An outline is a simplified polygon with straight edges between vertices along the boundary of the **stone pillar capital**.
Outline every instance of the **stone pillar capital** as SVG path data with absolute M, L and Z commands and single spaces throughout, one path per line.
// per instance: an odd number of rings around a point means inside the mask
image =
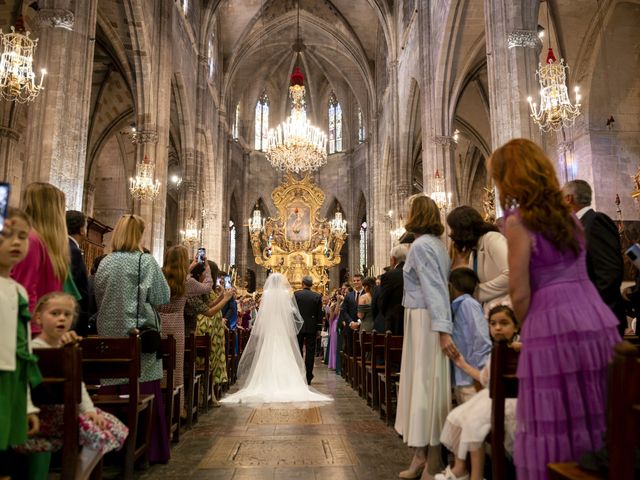
M 131 140 L 133 144 L 156 144 L 158 141 L 158 135 L 157 130 L 153 129 L 154 130 L 148 129 L 150 130 L 138 130 L 134 131 L 131 135 Z
M 542 43 L 537 32 L 532 30 L 514 30 L 507 35 L 507 45 L 509 49 L 516 47 L 526 48 L 541 49 Z
M 2 126 L 0 126 L 0 138 L 5 137 L 15 141 L 19 141 L 21 136 L 19 132 L 16 130 L 8 127 Z
M 452 136 L 440 135 L 436 135 L 431 138 L 432 143 L 445 147 L 450 147 L 454 142 L 453 138 Z
M 87 181 L 88 182 L 84 182 L 84 190 L 86 194 L 94 194 L 95 192 L 95 188 L 96 188 L 95 184 Z
M 400 198 L 405 198 L 409 196 L 412 190 L 412 185 L 409 183 L 402 183 L 396 187 L 396 191 L 397 193 Z
M 36 22 L 40 28 L 60 28 L 72 31 L 75 23 L 75 17 L 73 12 L 69 10 L 60 8 L 44 8 L 39 10 L 36 18 Z

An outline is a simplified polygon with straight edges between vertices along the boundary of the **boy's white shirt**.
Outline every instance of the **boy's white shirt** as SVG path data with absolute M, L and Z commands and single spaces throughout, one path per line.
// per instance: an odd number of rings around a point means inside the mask
M 28 295 L 24 287 L 10 278 L 0 277 L 0 320 L 2 323 L 2 327 L 1 331 L 6 334 L 0 335 L 0 371 L 15 371 L 16 367 L 16 358 L 17 336 L 15 333 L 17 329 L 18 309 L 18 294 L 22 295 L 25 299 L 28 299 Z M 27 413 L 36 413 L 40 410 L 32 404 L 29 387 L 27 384 Z M 28 351 L 32 353 L 30 321 L 27 326 Z

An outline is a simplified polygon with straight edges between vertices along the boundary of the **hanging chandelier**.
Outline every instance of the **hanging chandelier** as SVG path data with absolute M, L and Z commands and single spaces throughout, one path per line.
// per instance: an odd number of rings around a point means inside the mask
M 292 104 L 292 114 L 281 124 L 274 129 L 269 129 L 266 154 L 268 161 L 276 168 L 283 171 L 291 171 L 296 173 L 316 170 L 327 163 L 327 153 L 326 149 L 327 139 L 326 134 L 317 127 L 313 127 L 306 118 L 306 113 L 304 109 L 305 97 L 304 77 L 297 66 L 291 76 L 291 83 L 289 89 L 289 94 Z
M 445 187 L 445 178 L 440 176 L 439 170 L 436 170 L 433 178 L 431 184 L 431 191 L 430 195 L 431 199 L 435 202 L 439 209 L 446 211 L 450 207 L 451 203 L 451 192 L 446 192 Z
M 558 63 L 551 47 L 549 48 L 545 64 L 540 64 L 536 73 L 540 86 L 540 105 L 534 102 L 532 97 L 528 97 L 531 112 L 531 116 L 534 121 L 543 132 L 558 130 L 564 126 L 571 126 L 580 114 L 581 98 L 578 87 L 574 87 L 575 99 L 575 104 L 571 104 L 566 83 L 566 73 L 568 67 L 561 58 Z
M 335 213 L 334 217 L 329 223 L 330 228 L 332 233 L 336 235 L 344 235 L 347 230 L 347 220 L 343 219 L 342 212 L 338 209 Z
M 252 213 L 252 217 L 248 218 L 248 226 L 250 234 L 258 233 L 264 229 L 264 225 L 265 221 L 262 217 L 261 211 L 259 209 L 257 203 Z
M 147 155 L 145 155 L 144 160 L 136 164 L 136 176 L 129 179 L 130 183 L 130 193 L 134 198 L 152 200 L 156 197 L 159 192 L 160 184 L 158 180 L 154 180 L 154 167 L 151 163 Z
M 38 40 L 29 38 L 30 32 L 20 33 L 22 20 L 18 19 L 18 33 L 12 25 L 10 33 L 4 33 L 0 29 L 0 38 L 2 45 L 2 53 L 0 57 L 0 95 L 3 99 L 20 103 L 33 101 L 44 88 L 42 84 L 46 73 L 45 69 L 41 70 L 40 80 L 37 84 L 33 66 L 33 56 Z
M 192 217 L 187 220 L 185 230 L 181 230 L 181 234 L 183 238 L 183 242 L 190 245 L 197 243 L 200 236 L 200 231 L 197 227 L 196 220 Z

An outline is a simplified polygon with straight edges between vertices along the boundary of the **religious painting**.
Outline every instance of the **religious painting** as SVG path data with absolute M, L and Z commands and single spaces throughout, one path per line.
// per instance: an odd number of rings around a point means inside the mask
M 310 220 L 310 209 L 308 206 L 300 205 L 292 205 L 287 207 L 287 214 L 285 230 L 286 232 L 286 239 L 293 242 L 301 242 L 310 240 L 311 229 Z

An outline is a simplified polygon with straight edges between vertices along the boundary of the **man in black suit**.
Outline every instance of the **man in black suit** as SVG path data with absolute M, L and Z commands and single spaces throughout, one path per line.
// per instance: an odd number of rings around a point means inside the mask
M 393 268 L 381 276 L 380 291 L 380 308 L 385 320 L 385 331 L 391 331 L 393 335 L 403 335 L 404 311 L 404 307 L 402 306 L 403 292 L 403 267 L 408 251 L 408 245 L 404 244 L 400 244 L 393 247 L 390 253 L 390 264 Z
M 80 240 L 86 233 L 86 220 L 85 216 L 82 212 L 73 210 L 66 211 L 66 221 L 68 233 L 68 240 L 71 264 L 71 274 L 76 287 L 81 296 L 79 302 L 79 314 L 73 329 L 81 336 L 85 336 L 90 333 L 96 332 L 89 332 L 89 321 L 91 306 L 91 302 L 89 294 L 88 275 L 87 269 L 84 260 L 84 254 L 80 247 Z
M 360 295 L 365 293 L 362 283 L 363 275 L 359 274 L 354 274 L 352 278 L 352 286 L 354 290 L 346 294 L 341 308 L 340 321 L 342 325 L 342 328 L 348 327 L 352 330 L 357 330 L 359 327 L 361 322 L 357 315 L 357 308 Z
M 622 336 L 627 325 L 624 303 L 620 288 L 623 277 L 624 266 L 618 229 L 612 219 L 603 213 L 594 211 L 590 206 L 592 199 L 592 190 L 589 184 L 583 180 L 574 180 L 564 184 L 563 191 L 565 199 L 581 222 L 585 232 L 587 253 L 586 257 L 588 274 L 590 279 L 599 292 L 601 297 L 614 313 L 619 321 L 619 330 Z
M 294 296 L 301 316 L 304 322 L 302 327 L 298 334 L 298 339 L 301 355 L 303 352 L 303 344 L 306 343 L 305 363 L 307 380 L 309 385 L 313 377 L 313 369 L 315 356 L 316 342 L 321 326 L 323 318 L 322 297 L 319 293 L 311 291 L 313 281 L 311 277 L 306 276 L 302 279 L 303 289 L 295 292 Z

